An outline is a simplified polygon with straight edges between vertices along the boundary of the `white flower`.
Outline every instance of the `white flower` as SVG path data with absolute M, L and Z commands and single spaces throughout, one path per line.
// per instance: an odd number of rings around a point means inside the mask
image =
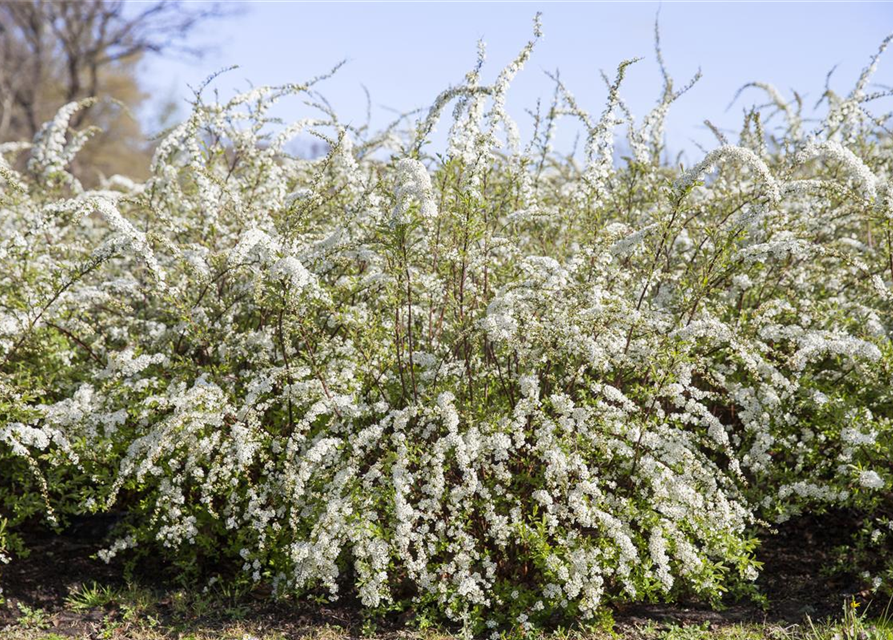
M 287 256 L 274 263 L 270 270 L 271 275 L 275 278 L 288 282 L 293 292 L 299 293 L 312 283 L 314 282 L 314 277 L 303 265 L 297 258 L 291 256 Z
M 410 158 L 404 158 L 396 163 L 397 181 L 397 189 L 395 195 L 397 204 L 392 215 L 392 220 L 397 224 L 407 224 L 410 220 L 410 206 L 414 203 L 418 204 L 421 220 L 430 220 L 437 216 L 437 209 L 434 199 L 431 181 L 428 171 L 420 161 Z
M 885 482 L 878 473 L 872 470 L 866 470 L 859 473 L 858 481 L 861 486 L 870 489 L 881 489 L 885 486 Z

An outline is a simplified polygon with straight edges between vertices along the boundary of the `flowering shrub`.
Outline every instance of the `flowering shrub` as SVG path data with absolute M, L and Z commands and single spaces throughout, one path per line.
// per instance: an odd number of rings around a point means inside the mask
M 812 131 L 800 105 L 763 84 L 771 105 L 749 110 L 737 143 L 720 139 L 702 161 L 685 170 L 662 162 L 665 115 L 680 94 L 668 74 L 657 106 L 637 124 L 620 97 L 621 82 L 634 61 L 621 63 L 600 116 L 589 115 L 556 77 L 553 103 L 534 112 L 535 133 L 524 143 L 505 109 L 507 89 L 540 37 L 538 22 L 534 38 L 490 86 L 481 83 L 483 52 L 463 83 L 442 93 L 418 123 L 404 117 L 380 133 L 342 123 L 324 104 L 318 116 L 281 128 L 267 113 L 272 103 L 291 94 L 312 96 L 317 82 L 253 90 L 222 103 L 197 96 L 190 117 L 163 137 L 143 185 L 116 175 L 87 191 L 66 168 L 91 131 L 70 132 L 68 120 L 84 103 L 71 103 L 29 144 L 1 146 L 0 407 L 0 499 L 16 523 L 48 508 L 50 515 L 117 509 L 126 516 L 104 559 L 134 548 L 162 549 L 187 567 L 211 558 L 239 559 L 249 580 L 270 582 L 277 591 L 355 592 L 367 608 L 415 599 L 477 629 L 536 624 L 557 611 L 589 618 L 611 600 L 671 598 L 685 591 L 716 599 L 725 589 L 757 579 L 752 525 L 835 504 L 858 508 L 876 521 L 865 544 L 891 545 L 893 218 L 890 136 L 864 105 L 885 94 L 867 92 L 877 55 L 846 97 L 826 90 L 827 113 Z M 580 160 L 553 152 L 556 125 L 568 120 L 580 127 L 586 144 Z M 326 140 L 329 153 L 316 161 L 291 157 L 283 149 L 302 130 Z M 447 151 L 431 157 L 424 149 L 447 106 L 453 107 Z M 889 553 L 870 570 L 876 584 L 893 579 Z M 615 162 L 615 129 L 625 124 L 629 155 Z

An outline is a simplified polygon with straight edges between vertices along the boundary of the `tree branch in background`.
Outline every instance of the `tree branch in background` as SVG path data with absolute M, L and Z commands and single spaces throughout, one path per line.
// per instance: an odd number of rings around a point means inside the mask
M 40 125 L 67 102 L 88 97 L 112 97 L 131 110 L 139 106 L 147 96 L 139 88 L 136 76 L 136 64 L 147 55 L 200 56 L 206 47 L 194 43 L 198 28 L 210 21 L 233 14 L 232 8 L 219 3 L 192 4 L 176 0 L 159 0 L 145 4 L 128 3 L 121 0 L 84 0 L 65 2 L 42 0 L 0 0 L 0 141 L 28 139 L 34 136 Z M 95 123 L 110 134 L 106 142 L 120 148 L 102 151 L 118 157 L 126 153 L 144 158 L 147 150 L 138 142 L 144 138 L 138 124 L 120 106 L 99 104 L 79 113 L 72 121 L 73 128 Z M 102 169 L 104 162 L 87 162 Z

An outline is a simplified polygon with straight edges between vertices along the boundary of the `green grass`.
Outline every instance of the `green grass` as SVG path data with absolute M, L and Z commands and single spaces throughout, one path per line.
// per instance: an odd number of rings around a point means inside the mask
M 60 610 L 51 611 L 19 602 L 4 605 L 13 611 L 14 623 L 0 629 L 0 640 L 56 640 L 87 637 L 103 640 L 292 640 L 352 640 L 356 638 L 370 638 L 410 640 L 452 640 L 458 636 L 437 628 L 388 630 L 376 624 L 346 625 L 329 622 L 312 622 L 300 617 L 277 614 L 244 593 L 216 589 L 157 592 L 138 586 L 114 587 L 93 582 L 72 589 Z M 816 621 L 806 617 L 800 624 L 788 625 L 777 623 L 710 623 L 683 624 L 652 621 L 635 624 L 623 623 L 585 630 L 561 629 L 524 636 L 511 633 L 502 635 L 503 640 L 893 640 L 893 606 L 876 603 L 862 606 L 854 600 L 844 604 L 840 617 Z
M 717 626 L 706 624 L 682 626 L 676 625 L 628 627 L 621 631 L 598 633 L 566 632 L 543 633 L 517 640 L 804 640 L 893 640 L 893 628 L 866 621 L 852 627 L 843 622 L 806 623 L 801 625 L 783 626 L 771 624 L 743 623 Z M 98 626 L 98 633 L 89 636 L 99 638 L 138 640 L 283 640 L 297 638 L 312 640 L 352 640 L 358 636 L 343 628 L 327 625 L 300 627 L 287 626 L 280 628 L 268 622 L 237 621 L 228 623 L 213 622 L 206 625 L 193 625 L 186 629 L 175 627 L 130 624 L 104 619 Z M 17 625 L 0 631 L 0 640 L 59 640 L 63 638 L 80 637 Z M 420 632 L 404 631 L 367 636 L 371 638 L 410 640 L 454 640 L 460 637 L 442 632 L 428 631 Z

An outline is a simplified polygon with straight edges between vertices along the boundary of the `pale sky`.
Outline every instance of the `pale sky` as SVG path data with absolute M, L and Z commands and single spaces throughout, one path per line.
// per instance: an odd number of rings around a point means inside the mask
M 533 15 L 541 10 L 544 34 L 525 70 L 516 78 L 508 97 L 509 112 L 519 122 L 523 134 L 530 129 L 525 109 L 533 107 L 539 96 L 547 103 L 553 87 L 543 71 L 559 69 L 563 80 L 582 106 L 598 117 L 607 92 L 598 72 L 602 68 L 612 77 L 618 62 L 631 57 L 645 58 L 631 68 L 620 93 L 640 119 L 659 96 L 661 81 L 653 50 L 653 25 L 658 2 L 584 3 L 544 2 L 344 3 L 242 2 L 243 13 L 216 23 L 200 35 L 217 46 L 199 61 L 153 59 L 144 63 L 145 85 L 158 101 L 189 96 L 187 84 L 196 85 L 215 70 L 234 65 L 240 66 L 214 82 L 224 95 L 254 85 L 300 82 L 323 72 L 344 58 L 349 63 L 320 88 L 344 120 L 359 124 L 365 120 L 366 101 L 362 86 L 369 88 L 373 103 L 373 123 L 384 124 L 392 118 L 389 109 L 404 111 L 429 106 L 441 89 L 461 81 L 475 61 L 478 38 L 488 43 L 484 82 L 492 81 L 531 36 Z M 773 83 L 788 97 L 795 88 L 811 107 L 821 95 L 827 72 L 837 64 L 831 88 L 847 93 L 883 38 L 893 31 L 893 3 L 703 3 L 663 2 L 660 17 L 663 53 L 668 67 L 679 87 L 701 67 L 703 79 L 670 110 L 667 135 L 669 149 L 700 155 L 692 141 L 715 147 L 715 140 L 702 124 L 704 119 L 737 130 L 744 106 L 765 101 L 761 92 L 750 90 L 727 112 L 729 102 L 742 84 L 756 80 Z M 293 121 L 311 114 L 298 100 L 278 107 L 275 115 Z M 893 50 L 882 61 L 874 82 L 893 86 Z M 569 122 L 562 141 L 569 147 L 573 136 Z M 893 110 L 893 99 L 880 106 L 884 112 Z

